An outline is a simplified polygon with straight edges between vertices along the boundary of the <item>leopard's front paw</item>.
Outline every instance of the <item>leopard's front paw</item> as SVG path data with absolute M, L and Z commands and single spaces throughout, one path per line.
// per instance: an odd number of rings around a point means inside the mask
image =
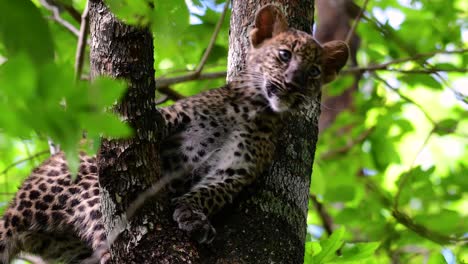
M 196 240 L 200 243 L 208 244 L 212 242 L 216 234 L 216 231 L 209 221 L 206 215 L 202 212 L 193 209 L 186 205 L 178 205 L 175 210 L 173 215 L 173 219 L 178 223 L 178 227 L 182 230 L 186 231 L 192 238 Z

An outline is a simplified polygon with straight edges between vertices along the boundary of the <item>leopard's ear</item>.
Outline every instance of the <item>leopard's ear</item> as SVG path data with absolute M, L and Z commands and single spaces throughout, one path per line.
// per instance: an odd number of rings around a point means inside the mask
M 349 54 L 349 50 L 348 46 L 345 42 L 341 41 L 331 41 L 323 44 L 322 67 L 322 79 L 324 84 L 333 81 L 336 77 L 339 72 L 345 65 L 348 59 Z
M 287 30 L 288 28 L 288 24 L 286 19 L 281 10 L 275 5 L 270 4 L 264 6 L 259 10 L 257 11 L 255 19 L 255 27 L 250 33 L 250 39 L 252 47 L 256 47 L 261 44 L 265 40 L 273 37 L 278 34 Z

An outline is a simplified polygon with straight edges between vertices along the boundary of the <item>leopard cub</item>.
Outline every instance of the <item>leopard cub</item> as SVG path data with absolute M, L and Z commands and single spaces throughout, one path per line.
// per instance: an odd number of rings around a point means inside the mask
M 233 81 L 221 88 L 208 91 L 177 102 L 171 106 L 160 109 L 165 120 L 167 128 L 161 149 L 163 175 L 177 178 L 181 184 L 173 201 L 174 209 L 173 218 L 179 227 L 201 243 L 210 243 L 216 234 L 208 218 L 228 203 L 247 185 L 253 182 L 257 176 L 269 166 L 275 150 L 277 133 L 281 127 L 285 116 L 303 104 L 316 100 L 322 84 L 332 81 L 347 61 L 348 49 L 344 42 L 334 41 L 321 45 L 309 34 L 289 27 L 283 14 L 275 5 L 266 5 L 257 12 L 250 36 L 251 47 L 248 53 L 245 71 Z M 59 153 L 34 170 L 30 177 L 25 181 L 5 213 L 0 223 L 0 259 L 4 264 L 21 251 L 41 255 L 48 259 L 71 263 L 78 263 L 106 245 L 106 236 L 101 218 L 98 177 L 95 158 L 81 156 L 81 164 L 77 180 L 72 180 L 63 154 Z M 101 263 L 106 263 L 109 258 L 109 252 L 101 252 Z

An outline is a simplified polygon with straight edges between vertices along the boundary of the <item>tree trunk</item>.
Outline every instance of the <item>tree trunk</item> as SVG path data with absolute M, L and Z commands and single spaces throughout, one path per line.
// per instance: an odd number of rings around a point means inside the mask
M 118 21 L 99 0 L 89 2 L 90 13 L 91 53 L 91 76 L 106 75 L 127 80 L 129 85 L 128 92 L 115 109 L 134 129 L 134 138 L 126 140 L 103 139 L 98 156 L 98 161 L 101 190 L 101 198 L 103 217 L 107 232 L 113 229 L 130 204 L 144 190 L 160 179 L 159 140 L 163 122 L 155 107 L 155 90 L 153 60 L 153 41 L 151 33 L 147 30 L 125 25 Z M 190 263 L 198 256 L 192 243 L 175 225 L 171 218 L 172 213 L 169 207 L 169 200 L 165 193 L 161 193 L 154 199 L 149 199 L 132 219 L 126 229 L 120 235 L 111 248 L 112 263 L 156 263 Z
M 255 184 L 242 193 L 230 208 L 224 210 L 213 220 L 218 233 L 215 242 L 208 250 L 203 250 L 201 257 L 207 263 L 303 263 L 309 188 L 312 167 L 318 131 L 318 124 L 319 106 L 304 110 L 288 118 L 287 125 L 281 135 L 275 159 L 269 171 L 260 177 Z M 255 1 L 233 0 L 230 30 L 230 38 L 228 79 L 233 79 L 244 67 L 246 53 L 249 47 L 248 34 L 251 28 L 255 12 L 263 5 L 272 1 Z M 313 0 L 294 1 L 283 0 L 274 2 L 285 11 L 290 26 L 310 33 L 313 22 Z
M 111 248 L 113 263 L 298 263 L 303 263 L 309 184 L 318 131 L 317 127 L 319 108 L 315 107 L 301 112 L 289 118 L 288 123 L 279 141 L 284 148 L 278 148 L 275 161 L 269 170 L 257 182 L 242 193 L 233 204 L 215 216 L 213 222 L 218 234 L 214 243 L 204 246 L 199 246 L 190 241 L 175 225 L 171 218 L 169 200 L 164 193 L 146 203 Z M 105 226 L 110 231 L 132 201 L 145 189 L 160 178 L 158 148 L 159 134 L 154 131 L 162 131 L 159 115 L 154 107 L 154 90 L 153 49 L 151 35 L 148 31 L 124 25 L 116 20 L 99 0 L 91 0 L 90 5 L 90 23 L 92 40 L 91 51 L 91 68 L 94 76 L 101 74 L 128 79 L 129 91 L 115 110 L 135 128 L 135 138 L 127 140 L 103 140 L 99 154 L 99 172 L 102 191 L 101 197 Z M 248 44 L 248 34 L 256 9 L 272 1 L 234 1 L 231 25 L 229 63 L 229 79 L 235 76 L 243 67 Z M 313 21 L 313 0 L 296 1 L 282 0 L 277 2 L 287 14 L 291 27 L 310 32 Z

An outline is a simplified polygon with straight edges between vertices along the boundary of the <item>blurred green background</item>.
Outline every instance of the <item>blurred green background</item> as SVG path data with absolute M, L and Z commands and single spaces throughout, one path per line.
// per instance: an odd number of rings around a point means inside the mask
M 305 263 L 468 263 L 468 98 L 468 49 L 468 2 L 464 0 L 374 0 L 367 3 L 364 14 L 357 25 L 356 32 L 361 41 L 356 58 L 362 73 L 357 90 L 351 94 L 352 107 L 338 113 L 338 117 L 320 132 L 312 179 Z M 103 110 L 120 97 L 124 87 L 121 83 L 104 78 L 92 85 L 88 84 L 89 60 L 87 54 L 79 81 L 75 81 L 74 68 L 80 18 L 86 4 L 85 0 L 61 0 L 49 1 L 57 10 L 38 0 L 0 0 L 0 211 L 4 210 L 22 181 L 32 169 L 49 156 L 47 141 L 49 137 L 73 157 L 84 129 L 90 139 L 98 139 L 100 135 L 127 136 L 132 132 L 115 117 Z M 196 68 L 212 36 L 225 2 L 217 0 L 187 0 L 155 1 L 154 11 L 142 0 L 108 0 L 108 4 L 116 15 L 130 23 L 151 24 L 154 35 L 156 77 L 166 79 L 190 73 Z M 228 11 L 201 75 L 214 72 L 221 77 L 226 70 L 230 11 Z M 226 80 L 222 77 L 169 85 L 156 97 L 168 105 L 174 98 L 192 95 L 204 90 L 221 86 Z M 353 83 L 352 70 L 348 67 L 337 81 L 324 87 L 324 98 L 341 94 Z M 323 103 L 322 112 L 338 112 L 333 107 Z M 388 67 L 377 69 L 368 67 L 388 63 Z M 365 1 L 353 1 L 362 7 Z M 334 232 L 330 237 L 326 232 L 327 228 Z

